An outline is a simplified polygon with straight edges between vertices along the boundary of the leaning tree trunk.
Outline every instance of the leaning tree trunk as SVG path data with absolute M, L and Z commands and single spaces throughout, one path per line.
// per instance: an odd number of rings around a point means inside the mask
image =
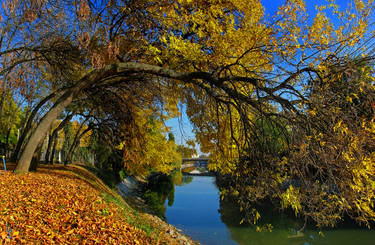
M 25 147 L 22 153 L 15 169 L 16 172 L 28 172 L 33 155 L 40 141 L 44 139 L 47 133 L 53 122 L 61 113 L 72 101 L 74 96 L 80 91 L 81 87 L 77 85 L 77 87 L 70 89 L 63 94 L 56 102 L 52 108 L 46 114 L 41 120 Z
M 49 162 L 49 158 L 52 145 L 53 138 L 51 133 L 50 135 L 49 133 L 48 138 L 48 140 L 46 152 L 44 160 L 45 163 L 48 163 Z
M 31 163 L 32 157 L 34 153 L 39 142 L 43 140 L 52 124 L 66 107 L 73 101 L 73 98 L 80 94 L 81 91 L 96 82 L 100 82 L 104 78 L 112 75 L 118 72 L 119 67 L 115 65 L 110 65 L 102 69 L 93 71 L 88 74 L 78 81 L 75 86 L 67 90 L 60 96 L 51 109 L 47 112 L 38 125 L 28 141 L 25 147 L 15 168 L 15 172 L 28 172 Z
M 48 162 L 49 162 L 49 157 L 51 152 L 52 142 L 55 138 L 59 131 L 64 128 L 67 123 L 71 120 L 74 114 L 72 113 L 65 117 L 65 118 L 59 125 L 56 129 L 54 129 L 51 135 L 49 135 L 48 143 L 45 157 L 45 161 Z
M 198 73 L 194 72 L 190 73 L 184 73 L 157 66 L 147 64 L 132 62 L 128 62 L 126 63 L 120 63 L 108 65 L 100 69 L 92 71 L 77 82 L 74 87 L 69 89 L 59 98 L 51 109 L 43 117 L 28 141 L 22 153 L 15 169 L 16 172 L 28 172 L 33 155 L 40 141 L 43 140 L 52 124 L 54 120 L 56 120 L 58 116 L 72 101 L 75 96 L 79 95 L 81 91 L 95 83 L 108 82 L 108 78 L 113 77 L 116 75 L 114 79 L 119 81 L 125 77 L 132 73 L 145 73 L 189 82 L 193 79 L 204 79 L 211 78 L 208 73 Z
M 21 149 L 23 143 L 27 135 L 31 128 L 32 124 L 33 121 L 37 113 L 41 107 L 51 99 L 57 95 L 59 94 L 57 92 L 53 92 L 55 93 L 52 93 L 39 102 L 35 108 L 32 111 L 22 132 L 17 142 L 17 144 L 11 160 L 11 161 L 16 162 Z
M 53 137 L 53 146 L 51 151 L 51 155 L 50 159 L 48 163 L 51 164 L 53 164 L 54 160 L 54 157 L 55 153 L 58 140 L 58 131 Z
M 39 163 L 40 161 L 41 154 L 43 143 L 43 139 L 38 145 L 34 153 L 29 170 L 30 171 L 36 171 Z
M 78 96 L 83 89 L 89 86 L 97 81 L 99 81 L 107 75 L 113 74 L 117 70 L 110 66 L 105 68 L 98 71 L 94 71 L 85 76 L 72 87 L 64 92 L 57 100 L 53 106 L 44 116 L 40 121 L 24 148 L 15 169 L 15 172 L 28 172 L 31 162 L 34 153 L 40 141 L 44 139 L 54 120 L 56 120 L 63 110 L 72 102 L 74 97 Z

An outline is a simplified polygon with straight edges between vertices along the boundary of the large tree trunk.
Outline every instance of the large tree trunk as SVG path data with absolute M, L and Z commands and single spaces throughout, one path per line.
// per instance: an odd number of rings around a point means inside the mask
M 38 145 L 34 153 L 29 170 L 30 171 L 36 171 L 39 163 L 40 161 L 41 154 L 43 143 L 43 139 Z
M 42 106 L 58 94 L 59 93 L 55 92 L 53 93 L 52 93 L 39 102 L 35 108 L 32 111 L 22 132 L 17 142 L 17 144 L 11 160 L 11 161 L 16 162 L 21 149 L 23 143 L 27 135 L 31 128 L 32 124 L 33 121 L 37 113 Z
M 52 145 L 53 138 L 51 133 L 50 135 L 49 133 L 48 137 L 48 141 L 47 145 L 46 152 L 44 160 L 45 163 L 48 163 L 49 161 L 50 153 Z
M 28 172 L 33 155 L 37 147 L 41 140 L 43 140 L 52 124 L 57 118 L 65 108 L 67 106 L 72 102 L 74 96 L 80 91 L 81 87 L 77 86 L 76 88 L 70 89 L 63 94 L 56 102 L 52 108 L 46 114 L 41 120 L 25 147 L 22 153 L 15 169 L 16 172 Z
M 102 69 L 93 71 L 88 74 L 78 81 L 75 86 L 64 92 L 55 103 L 53 107 L 49 110 L 41 120 L 26 145 L 15 168 L 15 172 L 28 172 L 31 163 L 32 157 L 34 153 L 39 142 L 43 140 L 52 124 L 57 118 L 60 114 L 84 88 L 88 87 L 94 83 L 99 82 L 104 78 L 110 76 L 119 72 L 119 66 L 115 65 L 109 65 Z

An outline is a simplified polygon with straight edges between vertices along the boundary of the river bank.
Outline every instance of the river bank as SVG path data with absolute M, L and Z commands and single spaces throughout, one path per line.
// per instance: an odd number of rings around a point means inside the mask
M 146 180 L 138 177 L 128 176 L 121 181 L 118 185 L 118 192 L 124 199 L 130 205 L 134 208 L 143 213 L 144 217 L 148 219 L 150 223 L 157 224 L 162 232 L 169 235 L 177 244 L 190 245 L 196 245 L 200 243 L 195 241 L 194 241 L 189 237 L 182 233 L 182 231 L 178 229 L 174 226 L 167 223 L 153 213 L 153 212 L 148 206 L 145 201 L 142 197 L 142 194 L 147 184 Z
M 240 224 L 242 217 L 236 199 L 226 198 L 222 199 L 220 193 L 220 186 L 224 180 L 217 177 L 209 176 L 192 176 L 182 175 L 182 179 L 175 175 L 171 177 L 175 185 L 171 189 L 169 185 L 163 183 L 165 179 L 159 178 L 162 182 L 158 186 L 167 187 L 163 192 L 159 192 L 163 198 L 161 213 L 160 216 L 165 218 L 168 223 L 177 227 L 193 239 L 198 241 L 206 245 L 216 245 L 220 244 L 231 245 L 246 245 L 301 244 L 326 245 L 326 244 L 349 245 L 354 244 L 369 245 L 373 245 L 375 240 L 375 231 L 354 226 L 341 226 L 336 228 L 322 229 L 317 229 L 314 224 L 307 225 L 303 232 L 298 231 L 304 226 L 304 220 L 291 213 L 282 212 L 269 205 L 257 207 L 262 214 L 261 219 L 257 225 L 249 224 Z M 167 199 L 164 198 L 167 194 Z
M 93 173 L 80 166 L 70 165 L 66 166 L 58 165 L 40 165 L 37 171 L 25 174 L 12 174 L 15 164 L 7 163 L 7 174 L 2 170 L 0 177 L 0 202 L 3 206 L 0 222 L 0 244 L 51 244 L 55 243 L 62 244 L 166 244 L 176 244 L 180 245 L 197 244 L 179 233 L 176 229 L 157 218 L 151 215 L 142 213 L 134 209 L 115 191 L 109 187 Z

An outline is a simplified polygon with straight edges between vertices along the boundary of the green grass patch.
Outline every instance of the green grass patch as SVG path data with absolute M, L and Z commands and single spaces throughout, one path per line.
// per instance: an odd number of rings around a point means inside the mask
M 129 206 L 125 200 L 117 192 L 117 185 L 120 181 L 119 179 L 115 186 L 113 179 L 109 181 L 112 175 L 107 173 L 100 173 L 99 169 L 94 168 L 90 167 L 72 166 L 74 168 L 73 172 L 79 177 L 83 179 L 101 191 L 100 195 L 103 200 L 108 203 L 112 203 L 116 205 L 127 223 L 132 226 L 144 231 L 148 236 L 158 240 L 162 231 L 159 226 L 160 225 L 154 223 L 151 219 L 147 219 L 144 214 L 143 214 Z
M 109 203 L 113 203 L 117 205 L 118 206 L 121 213 L 125 218 L 127 223 L 133 226 L 146 232 L 147 235 L 152 237 L 153 236 L 160 233 L 156 227 L 148 222 L 144 219 L 143 215 L 134 209 L 127 205 L 125 201 L 106 192 L 102 192 L 100 196 L 102 197 L 105 202 Z

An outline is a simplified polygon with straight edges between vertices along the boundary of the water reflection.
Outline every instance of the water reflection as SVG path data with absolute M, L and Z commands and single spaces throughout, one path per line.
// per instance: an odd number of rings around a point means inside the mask
M 193 176 L 183 175 L 181 171 L 176 171 L 171 174 L 171 175 L 173 183 L 178 186 L 182 186 L 191 183 L 193 180 Z
M 174 203 L 175 186 L 182 186 L 191 182 L 192 182 L 193 178 L 192 176 L 187 176 L 183 175 L 180 171 L 174 171 L 170 176 L 160 173 L 149 176 L 147 185 L 146 190 L 143 194 L 143 198 L 155 214 L 164 220 L 168 219 L 165 214 L 166 212 L 166 204 L 171 207 Z
M 145 195 L 149 197 L 149 202 L 155 204 L 154 208 L 160 217 L 167 219 L 168 223 L 177 226 L 194 239 L 204 244 L 229 244 L 252 245 L 320 245 L 335 244 L 350 245 L 354 244 L 361 245 L 371 245 L 375 244 L 375 231 L 355 228 L 349 226 L 340 229 L 323 231 L 324 237 L 318 234 L 314 227 L 310 226 L 302 233 L 298 235 L 297 231 L 304 223 L 290 215 L 280 214 L 269 206 L 262 206 L 262 219 L 264 224 L 270 223 L 274 226 L 272 232 L 267 231 L 257 232 L 254 226 L 239 226 L 240 217 L 238 208 L 235 201 L 227 199 L 221 200 L 219 195 L 219 191 L 216 185 L 214 177 L 200 176 L 184 176 L 179 171 L 170 176 L 163 176 L 155 177 Z
M 343 223 L 340 228 L 324 230 L 319 233 L 313 224 L 307 224 L 306 229 L 302 232 L 297 231 L 305 224 L 303 220 L 297 218 L 290 213 L 280 213 L 270 205 L 265 204 L 255 207 L 261 212 L 262 216 L 260 226 L 268 224 L 272 224 L 273 228 L 271 232 L 265 229 L 258 233 L 254 226 L 239 225 L 241 215 L 235 200 L 225 199 L 220 201 L 220 209 L 221 219 L 228 229 L 232 240 L 241 245 L 270 245 L 274 244 L 285 245 L 332 245 L 330 244 L 347 245 L 357 244 L 366 245 L 371 245 L 375 244 L 375 233 L 373 230 L 361 229 L 351 222 Z

